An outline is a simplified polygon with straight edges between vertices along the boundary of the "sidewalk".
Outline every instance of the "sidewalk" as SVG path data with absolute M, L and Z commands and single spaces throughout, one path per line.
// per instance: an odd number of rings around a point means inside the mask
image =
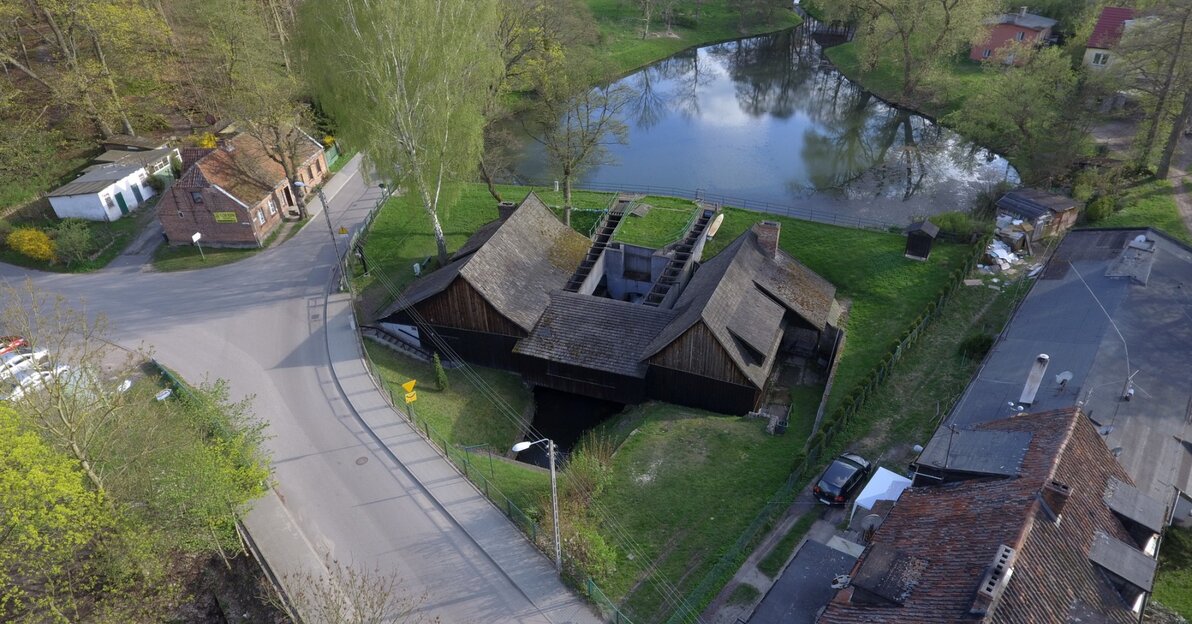
M 518 590 L 553 623 L 595 623 L 603 621 L 594 614 L 585 601 L 568 590 L 557 577 L 553 565 L 468 481 L 388 403 L 366 368 L 359 334 L 354 325 L 350 294 L 331 294 L 326 301 L 327 348 L 337 386 L 374 441 L 411 474 L 438 505 L 484 552 Z

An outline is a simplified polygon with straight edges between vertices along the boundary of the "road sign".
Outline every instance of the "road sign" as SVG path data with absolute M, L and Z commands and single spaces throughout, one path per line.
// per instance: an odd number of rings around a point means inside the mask
M 192 236 L 192 243 L 196 243 L 200 240 L 202 236 L 200 232 L 195 232 Z
M 407 393 L 413 393 L 416 384 L 416 380 L 411 380 L 402 384 L 402 388 L 406 390 Z
M 417 392 L 411 391 L 405 395 L 405 403 L 409 404 L 414 402 L 417 398 L 416 393 Z
M 341 235 L 346 235 L 349 233 L 346 227 L 342 226 L 339 229 L 338 233 Z

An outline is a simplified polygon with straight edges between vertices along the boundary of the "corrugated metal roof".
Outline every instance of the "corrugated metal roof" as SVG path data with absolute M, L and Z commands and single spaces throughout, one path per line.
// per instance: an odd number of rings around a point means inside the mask
M 1005 194 L 996 203 L 997 207 L 1030 220 L 1035 220 L 1048 213 L 1060 213 L 1079 207 L 1081 202 L 1069 197 L 1036 189 L 1019 189 Z

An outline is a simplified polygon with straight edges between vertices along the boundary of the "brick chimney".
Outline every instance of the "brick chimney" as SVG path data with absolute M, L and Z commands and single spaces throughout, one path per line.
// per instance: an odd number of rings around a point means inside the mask
M 514 202 L 502 201 L 497 204 L 498 217 L 502 222 L 508 219 L 518 207 L 518 204 Z
M 1046 511 L 1053 521 L 1057 521 L 1062 513 L 1071 494 L 1071 488 L 1065 484 L 1058 481 L 1051 480 L 1039 490 L 1039 497 Z
M 761 247 L 772 257 L 776 257 L 778 251 L 781 223 L 773 221 L 763 221 L 753 225 L 752 229 L 756 236 Z

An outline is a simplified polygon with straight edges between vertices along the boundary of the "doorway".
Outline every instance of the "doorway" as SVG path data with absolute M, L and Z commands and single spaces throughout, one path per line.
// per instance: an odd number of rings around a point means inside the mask
M 115 195 L 115 198 L 120 210 L 122 215 L 128 215 L 130 212 L 126 201 L 121 192 L 117 192 Z

